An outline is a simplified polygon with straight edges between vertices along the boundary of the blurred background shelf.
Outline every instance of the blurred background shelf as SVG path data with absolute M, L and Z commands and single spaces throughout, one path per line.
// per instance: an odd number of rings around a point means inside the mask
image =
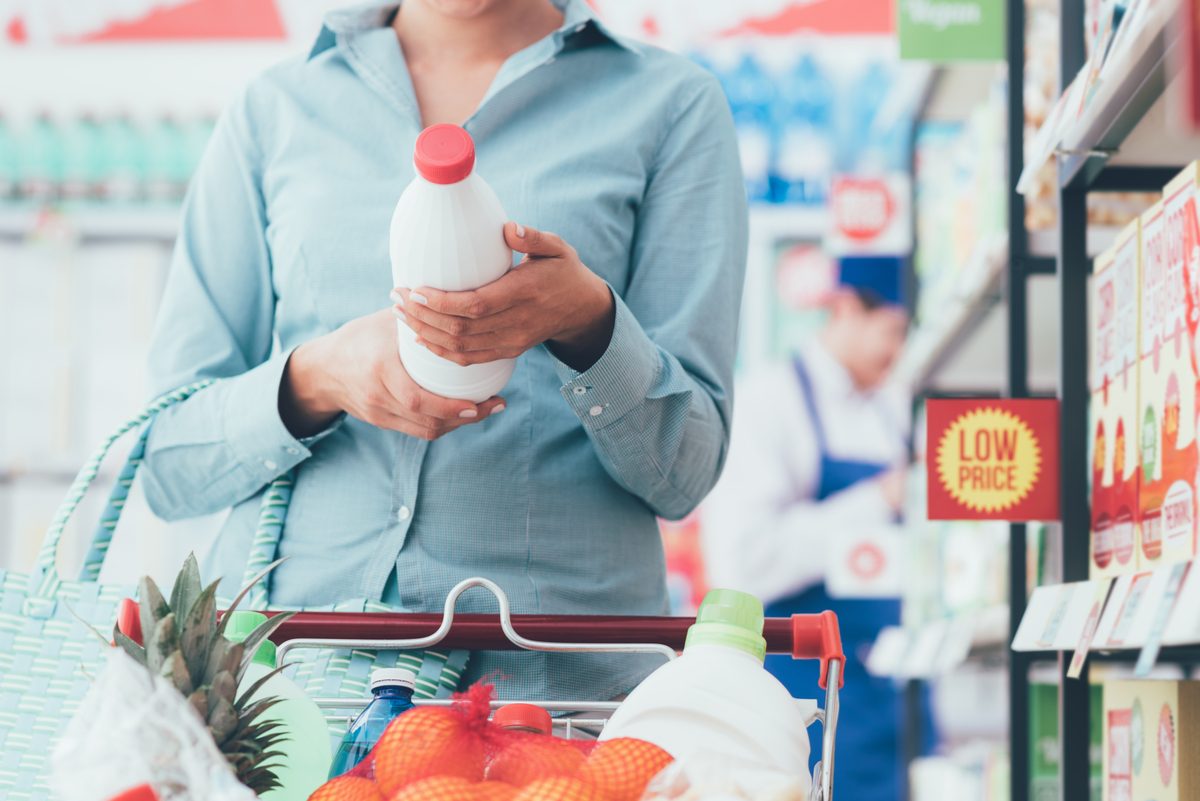
M 177 235 L 179 220 L 179 206 L 108 206 L 100 204 L 49 209 L 15 204 L 0 204 L 0 239 L 23 240 L 33 237 L 63 238 L 88 242 L 118 242 L 141 241 L 170 245 Z

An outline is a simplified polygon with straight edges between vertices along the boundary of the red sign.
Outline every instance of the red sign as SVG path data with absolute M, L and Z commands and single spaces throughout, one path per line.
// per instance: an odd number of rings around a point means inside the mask
M 866 254 L 870 253 L 895 255 L 908 252 L 912 247 L 912 237 L 909 196 L 910 184 L 909 178 L 899 172 L 874 176 L 836 175 L 831 183 L 831 208 L 832 226 L 826 240 L 828 251 L 837 255 Z
M 1179 71 L 1181 89 L 1184 94 L 1184 104 L 1189 122 L 1194 129 L 1200 130 L 1200 0 L 1185 0 L 1179 4 L 1182 20 L 1182 67 Z
M 28 18 L 18 15 L 4 24 L 4 37 L 13 43 L 70 44 L 102 42 L 203 40 L 277 40 L 286 38 L 286 30 L 275 0 L 137 0 L 132 3 L 99 4 L 88 11 L 96 16 L 94 24 L 87 23 L 81 33 L 77 20 L 65 28 L 50 15 L 28 11 Z
M 1059 410 L 1057 400 L 932 399 L 927 402 L 928 516 L 930 520 L 968 520 L 1051 521 L 1059 519 Z

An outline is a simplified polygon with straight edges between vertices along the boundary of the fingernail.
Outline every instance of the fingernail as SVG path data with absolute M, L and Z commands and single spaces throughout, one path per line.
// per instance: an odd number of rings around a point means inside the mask
M 523 225 L 517 223 L 515 230 L 517 237 L 523 239 L 526 235 L 526 230 Z
M 391 290 L 389 297 L 395 304 L 403 306 L 403 302 L 404 303 L 402 294 L 397 290 Z
M 406 321 L 406 317 L 404 313 L 399 309 L 393 306 L 393 313 L 396 318 L 401 321 Z
M 477 417 L 478 413 L 476 409 L 465 409 L 459 413 L 459 417 L 468 419 Z
M 416 292 L 410 292 L 410 298 L 414 301 L 420 304 L 424 305 L 428 305 L 428 298 L 421 294 Z
M 506 407 L 503 403 L 494 408 L 490 414 L 493 415 L 499 414 L 504 411 Z

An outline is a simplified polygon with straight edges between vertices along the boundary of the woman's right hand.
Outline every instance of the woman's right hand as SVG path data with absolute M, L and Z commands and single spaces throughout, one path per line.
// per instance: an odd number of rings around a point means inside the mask
M 314 435 L 324 429 L 341 411 L 380 428 L 393 430 L 427 440 L 434 440 L 462 426 L 480 421 L 505 409 L 503 399 L 496 396 L 480 404 L 437 396 L 423 389 L 408 375 L 398 355 L 396 320 L 389 308 L 351 321 L 334 331 L 305 343 L 294 350 L 285 370 L 280 389 L 279 410 L 284 423 L 297 438 Z

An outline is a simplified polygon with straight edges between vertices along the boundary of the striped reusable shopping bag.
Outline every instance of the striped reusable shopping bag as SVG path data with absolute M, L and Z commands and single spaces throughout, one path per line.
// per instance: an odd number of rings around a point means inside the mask
M 212 384 L 204 380 L 163 395 L 110 436 L 81 469 L 49 526 L 31 574 L 0 569 L 0 799 L 7 801 L 43 801 L 49 797 L 47 781 L 51 751 L 103 662 L 107 646 L 88 627 L 110 633 L 120 599 L 134 596 L 137 588 L 99 584 L 99 577 L 117 523 L 143 456 L 151 422 L 159 412 Z M 348 699 L 350 710 L 330 710 L 331 737 L 341 737 L 354 703 L 367 697 L 370 671 L 375 666 L 406 666 L 419 675 L 418 697 L 448 696 L 457 687 L 468 657 L 468 652 L 379 652 L 323 650 L 295 651 L 292 660 L 297 681 L 314 696 Z M 62 535 L 74 511 L 93 482 L 107 453 L 122 436 L 141 427 L 140 434 L 112 488 L 77 581 L 61 578 L 56 560 Z M 291 475 L 275 480 L 264 493 L 259 524 L 247 567 L 249 577 L 273 561 L 281 537 L 292 486 Z M 398 611 L 372 601 L 358 599 L 315 611 Z M 253 608 L 265 608 L 269 592 L 265 583 L 252 593 Z

